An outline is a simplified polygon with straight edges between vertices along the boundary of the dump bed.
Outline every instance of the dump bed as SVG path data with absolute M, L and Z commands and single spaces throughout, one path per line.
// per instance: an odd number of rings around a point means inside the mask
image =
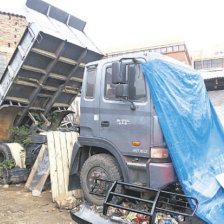
M 62 107 L 68 108 L 81 88 L 84 68 L 85 64 L 92 61 L 100 59 L 102 54 L 87 36 L 84 32 L 85 22 L 75 17 L 40 0 L 27 0 L 25 14 L 29 24 L 23 36 L 0 81 L 0 105 L 10 104 L 24 106 L 28 110 L 42 111 L 46 115 L 54 108 Z
M 82 83 L 84 68 L 85 64 L 102 58 L 102 54 L 84 32 L 85 22 L 47 3 L 40 0 L 27 0 L 24 12 L 28 25 L 5 71 L 0 79 L 0 140 L 7 140 L 9 137 L 8 129 L 13 126 L 18 126 L 25 125 L 34 127 L 38 126 L 38 118 L 35 119 L 34 113 L 39 115 L 49 128 L 48 116 L 57 110 L 57 125 L 59 125 L 61 120 L 68 112 L 66 112 L 68 108 L 80 90 Z

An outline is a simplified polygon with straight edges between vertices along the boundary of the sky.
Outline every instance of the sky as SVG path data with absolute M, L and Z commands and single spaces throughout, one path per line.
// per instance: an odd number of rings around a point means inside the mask
M 210 51 L 216 48 L 224 51 L 224 0 L 44 0 L 51 4 L 66 11 L 71 14 L 87 22 L 85 32 L 104 53 L 147 47 L 155 45 L 178 42 L 185 42 L 190 52 L 194 52 L 202 50 L 206 51 Z M 0 11 L 5 11 L 15 13 L 20 13 L 25 0 L 0 0 Z

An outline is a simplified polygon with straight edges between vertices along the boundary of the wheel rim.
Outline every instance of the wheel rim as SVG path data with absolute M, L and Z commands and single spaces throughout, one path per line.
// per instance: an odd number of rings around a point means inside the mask
M 0 153 L 0 163 L 1 163 L 6 160 L 5 154 L 1 152 Z
M 87 176 L 87 184 L 89 191 L 92 189 L 94 183 L 96 178 L 98 178 L 104 180 L 109 180 L 109 177 L 107 173 L 103 168 L 99 167 L 93 167 L 89 172 Z M 101 181 L 102 182 L 97 182 L 99 183 L 95 186 L 94 193 L 99 194 L 105 194 L 108 190 L 111 184 L 107 182 Z

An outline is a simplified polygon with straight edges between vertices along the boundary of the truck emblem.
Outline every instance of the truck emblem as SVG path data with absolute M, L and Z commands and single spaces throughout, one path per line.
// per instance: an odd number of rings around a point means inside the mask
M 119 125 L 127 125 L 131 123 L 129 120 L 125 119 L 117 119 L 118 126 Z

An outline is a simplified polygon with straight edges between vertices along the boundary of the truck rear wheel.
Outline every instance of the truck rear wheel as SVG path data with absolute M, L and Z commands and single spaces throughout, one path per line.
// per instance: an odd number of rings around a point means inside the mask
M 81 186 L 85 197 L 87 201 L 92 202 L 97 205 L 102 205 L 105 199 L 104 197 L 97 196 L 89 193 L 93 185 L 95 178 L 98 178 L 106 180 L 110 180 L 114 181 L 123 179 L 120 171 L 119 166 L 115 159 L 111 155 L 105 154 L 97 154 L 88 158 L 85 162 L 81 170 L 80 177 Z M 105 193 L 108 189 L 110 186 L 110 184 L 106 184 L 102 186 L 105 187 L 99 191 L 102 191 L 97 193 Z M 116 190 L 121 191 L 121 188 Z
M 4 144 L 0 144 L 0 163 L 6 160 L 12 159 L 12 155 L 10 150 L 8 146 Z

